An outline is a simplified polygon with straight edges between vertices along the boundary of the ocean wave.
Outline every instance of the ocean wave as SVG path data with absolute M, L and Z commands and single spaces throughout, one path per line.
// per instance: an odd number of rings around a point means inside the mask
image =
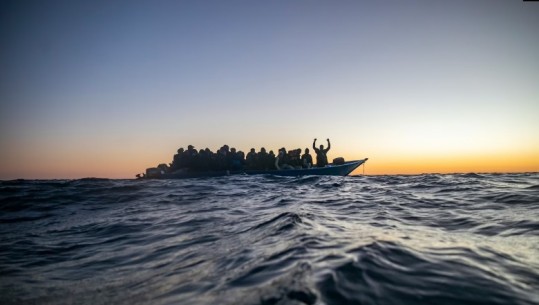
M 491 272 L 470 265 L 461 259 L 448 258 L 447 254 L 439 255 L 416 252 L 392 242 L 376 242 L 352 250 L 353 258 L 332 268 L 319 271 L 317 285 L 324 303 L 339 304 L 369 304 L 390 303 L 397 301 L 408 304 L 532 304 L 534 297 L 531 291 L 521 290 Z M 463 251 L 458 256 L 466 257 L 479 255 L 469 251 Z

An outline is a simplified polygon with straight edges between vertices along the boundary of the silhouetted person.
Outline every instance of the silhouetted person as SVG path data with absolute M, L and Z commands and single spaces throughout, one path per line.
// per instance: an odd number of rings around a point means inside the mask
M 229 165 L 228 169 L 233 170 L 240 170 L 242 169 L 242 165 L 243 157 L 242 153 L 236 152 L 236 148 L 230 148 L 230 151 L 227 156 L 228 164 Z
M 184 167 L 183 161 L 184 157 L 183 158 L 184 148 L 180 148 L 177 150 L 177 154 L 174 155 L 173 160 L 171 166 L 171 170 L 176 170 Z
M 224 146 L 218 150 L 216 157 L 216 161 L 217 169 L 220 170 L 224 170 L 228 169 L 227 162 L 227 156 L 228 152 L 226 147 Z
M 305 152 L 301 157 L 301 161 L 303 168 L 311 168 L 313 164 L 313 160 L 311 154 L 310 156 L 309 149 L 307 148 L 305 148 Z
M 237 155 L 241 165 L 241 168 L 239 169 L 243 169 L 245 166 L 245 153 L 241 150 L 237 152 Z
M 194 147 L 193 145 L 188 145 L 188 149 L 182 154 L 183 158 L 183 166 L 188 168 L 191 169 L 193 168 L 195 156 L 199 153 L 198 152 Z
M 209 170 L 210 168 L 210 159 L 211 157 L 209 153 L 208 154 L 209 149 L 205 150 L 204 149 L 200 149 L 198 155 L 195 156 L 194 161 L 195 159 L 194 165 L 196 170 L 205 171 Z
M 247 167 L 247 169 L 255 169 L 257 166 L 257 160 L 258 158 L 254 148 L 251 148 L 250 152 L 247 154 L 245 162 Z
M 293 165 L 292 167 L 289 163 L 289 160 L 287 152 L 285 148 L 281 148 L 279 151 L 279 153 L 275 160 L 275 166 L 277 170 L 288 169 L 293 169 Z
M 269 169 L 276 169 L 275 164 L 274 166 L 276 157 L 273 151 L 274 150 L 270 150 L 270 152 L 268 154 L 266 161 L 266 168 Z
M 301 153 L 301 149 L 293 149 L 295 150 L 290 150 L 288 153 L 289 162 L 287 163 L 293 167 L 301 167 L 301 162 L 300 157 Z
M 268 161 L 269 156 L 264 147 L 262 147 L 257 155 L 255 168 L 259 170 L 269 169 L 273 168 L 271 161 Z
M 330 149 L 331 147 L 329 137 L 327 140 L 328 146 L 326 150 L 322 144 L 318 150 L 316 147 L 316 139 L 317 141 L 316 137 L 313 142 L 313 149 L 315 152 L 317 156 L 316 155 L 317 162 L 316 166 L 319 167 L 323 167 L 327 165 L 328 163 L 327 157 L 327 153 Z

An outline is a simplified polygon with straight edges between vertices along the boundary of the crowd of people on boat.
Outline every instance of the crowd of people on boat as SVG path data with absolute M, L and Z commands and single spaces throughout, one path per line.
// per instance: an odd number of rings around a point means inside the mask
M 235 148 L 224 145 L 215 152 L 207 148 L 198 150 L 192 145 L 188 145 L 187 149 L 179 148 L 174 156 L 172 161 L 169 165 L 161 164 L 157 167 L 161 172 L 174 172 L 180 170 L 205 171 L 218 171 L 227 170 L 231 171 L 250 170 L 269 170 L 296 169 L 316 167 L 323 167 L 328 165 L 327 154 L 331 147 L 329 139 L 327 139 L 327 149 L 322 145 L 316 147 L 316 139 L 314 139 L 312 147 L 316 154 L 316 164 L 314 163 L 309 148 L 301 149 L 288 150 L 284 147 L 279 149 L 277 155 L 271 149 L 268 153 L 263 146 L 258 152 L 253 148 L 246 154 L 242 151 L 237 151 Z

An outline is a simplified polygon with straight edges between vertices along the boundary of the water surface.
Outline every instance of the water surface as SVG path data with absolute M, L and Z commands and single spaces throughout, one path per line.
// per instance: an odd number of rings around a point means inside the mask
M 460 174 L 446 175 L 332 177 L 309 177 L 241 176 L 180 180 L 151 181 L 92 179 L 35 181 L 21 180 L 0 182 L 0 304 L 461 304 L 539 304 L 539 174 Z

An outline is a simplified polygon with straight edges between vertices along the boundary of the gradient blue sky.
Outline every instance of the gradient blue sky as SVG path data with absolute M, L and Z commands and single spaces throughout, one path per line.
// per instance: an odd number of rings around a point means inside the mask
M 0 11 L 0 179 L 27 178 L 130 177 L 157 163 L 170 162 L 176 149 L 189 144 L 214 150 L 226 143 L 245 151 L 263 146 L 269 149 L 309 147 L 313 138 L 332 138 L 330 157 L 344 156 L 347 160 L 368 157 L 367 174 L 478 171 L 539 171 L 539 3 L 503 0 L 467 1 L 77 1 L 1 1 Z

